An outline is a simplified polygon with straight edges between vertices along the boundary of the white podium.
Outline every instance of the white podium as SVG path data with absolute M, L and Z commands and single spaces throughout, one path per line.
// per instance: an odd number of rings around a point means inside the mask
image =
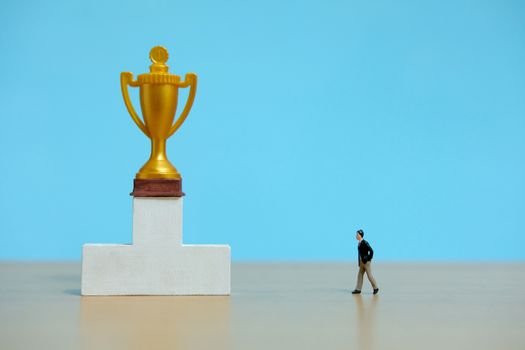
M 83 245 L 81 295 L 230 295 L 230 247 L 226 245 L 184 245 L 182 241 L 183 197 L 133 197 L 133 244 L 87 244 Z

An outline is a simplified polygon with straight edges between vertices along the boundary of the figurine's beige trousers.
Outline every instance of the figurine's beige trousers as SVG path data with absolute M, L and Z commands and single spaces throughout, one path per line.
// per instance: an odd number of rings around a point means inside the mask
M 356 287 L 355 289 L 361 291 L 363 283 L 363 276 L 366 271 L 366 273 L 368 278 L 373 288 L 376 289 L 377 285 L 375 280 L 372 274 L 371 267 L 371 263 L 370 261 L 365 264 L 364 265 L 361 261 L 358 275 Z

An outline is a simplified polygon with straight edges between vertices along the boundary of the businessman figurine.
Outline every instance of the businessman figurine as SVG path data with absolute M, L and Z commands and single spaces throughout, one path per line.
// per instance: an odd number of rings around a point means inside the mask
M 360 294 L 361 292 L 363 281 L 363 276 L 365 272 L 373 288 L 373 294 L 377 294 L 379 290 L 377 286 L 376 282 L 372 274 L 371 267 L 371 263 L 373 256 L 373 251 L 371 247 L 368 242 L 363 239 L 364 235 L 363 229 L 356 232 L 356 238 L 359 242 L 358 247 L 358 262 L 359 270 L 357 278 L 357 282 L 356 287 L 352 294 Z

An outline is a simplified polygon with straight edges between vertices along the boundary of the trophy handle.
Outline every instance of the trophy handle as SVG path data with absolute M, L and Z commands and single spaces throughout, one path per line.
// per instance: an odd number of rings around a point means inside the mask
M 143 133 L 148 137 L 150 137 L 149 133 L 144 124 L 134 109 L 134 108 L 130 99 L 128 89 L 128 85 L 133 86 L 138 86 L 137 82 L 133 80 L 133 74 L 129 72 L 121 72 L 121 85 L 122 95 L 127 109 L 133 120 Z
M 169 137 L 175 133 L 185 120 L 191 109 L 194 101 L 196 91 L 197 83 L 197 75 L 193 73 L 187 73 L 183 82 L 176 84 L 181 88 L 185 88 L 190 86 L 190 90 L 186 104 L 181 114 L 175 123 L 171 128 L 169 132 L 168 137 Z

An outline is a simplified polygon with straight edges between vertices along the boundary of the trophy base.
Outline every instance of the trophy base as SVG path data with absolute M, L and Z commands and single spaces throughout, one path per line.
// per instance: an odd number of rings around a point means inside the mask
M 165 155 L 160 155 L 151 158 L 146 162 L 136 175 L 135 179 L 160 179 L 179 180 L 181 179 L 181 175 L 168 159 L 165 158 Z
M 129 194 L 135 197 L 181 197 L 185 195 L 182 191 L 182 179 L 134 179 L 134 186 L 133 191 Z

